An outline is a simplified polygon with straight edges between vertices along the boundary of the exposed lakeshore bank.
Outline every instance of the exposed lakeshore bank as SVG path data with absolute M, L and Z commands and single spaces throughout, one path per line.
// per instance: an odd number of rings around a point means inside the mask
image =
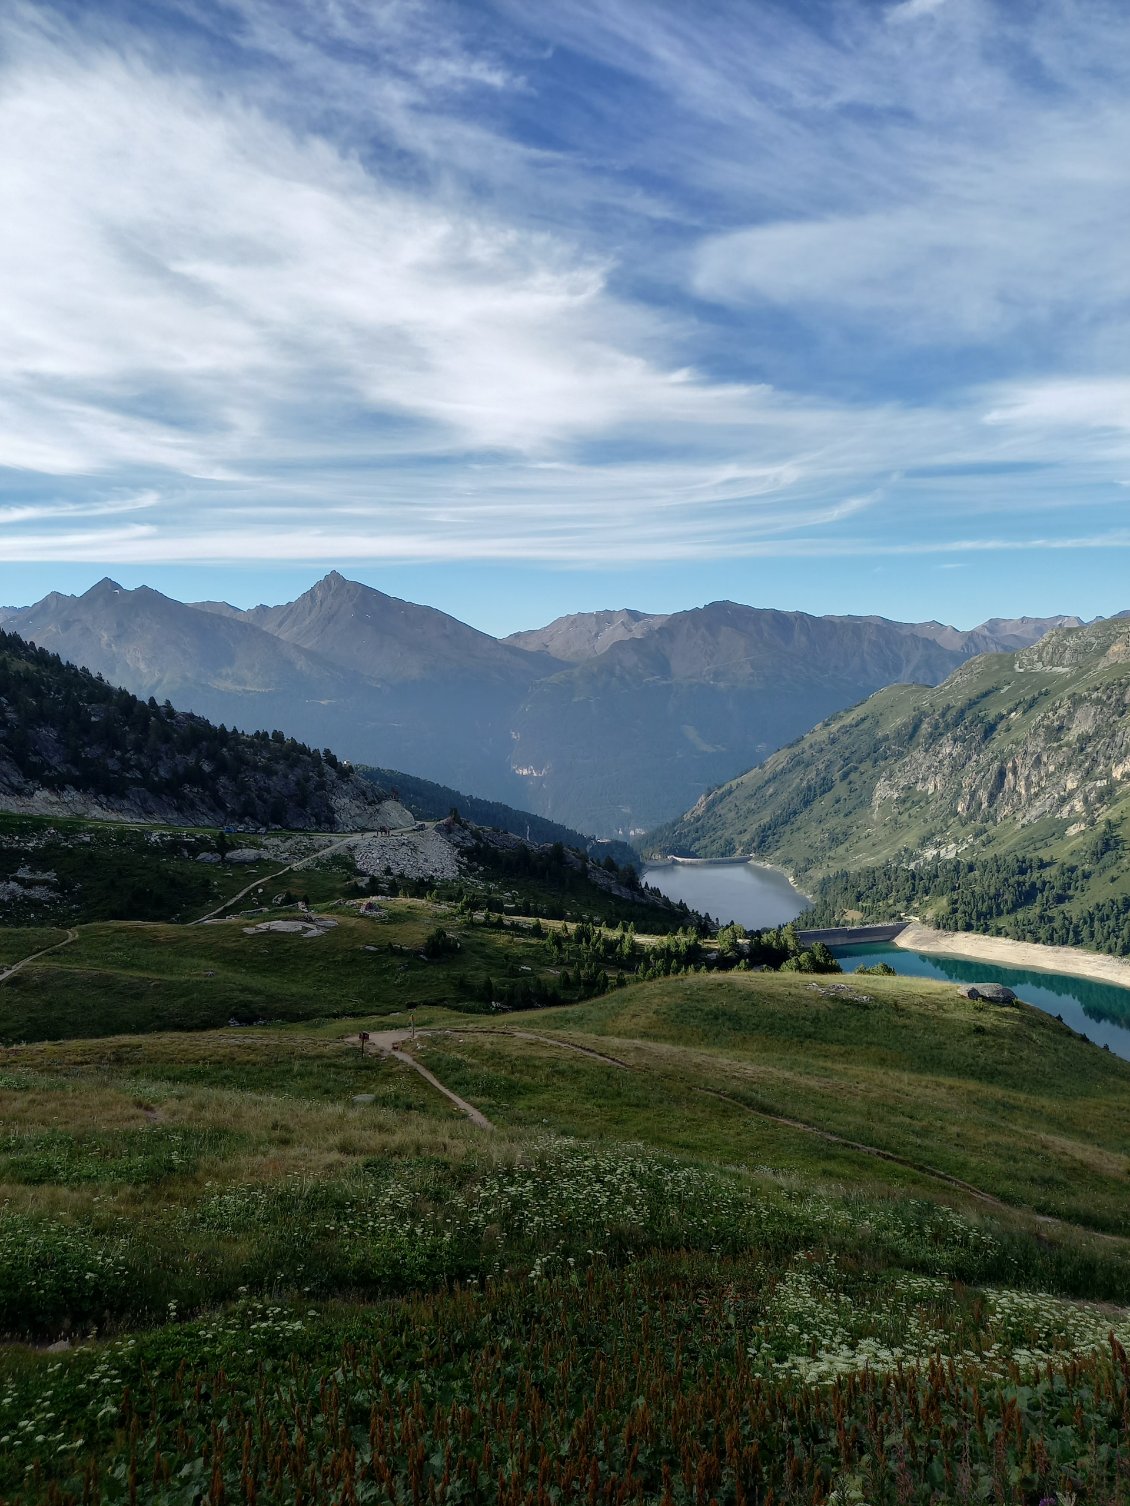
M 892 943 L 902 949 L 930 954 L 951 956 L 1016 968 L 1024 968 L 1085 978 L 1130 989 L 1130 960 L 1087 951 L 1079 948 L 1033 943 L 969 932 L 945 931 L 911 921 Z
M 724 858 L 701 858 L 668 854 L 661 857 L 655 856 L 645 860 L 648 867 L 657 868 L 672 866 L 691 868 L 752 867 L 784 879 L 810 905 L 811 897 L 802 890 L 795 876 L 788 870 L 755 857 L 745 856 L 735 856 Z

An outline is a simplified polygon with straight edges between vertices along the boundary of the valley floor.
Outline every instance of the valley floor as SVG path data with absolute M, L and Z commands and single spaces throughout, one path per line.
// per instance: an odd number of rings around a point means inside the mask
M 903 949 L 930 954 L 952 956 L 1019 968 L 1027 968 L 1090 979 L 1130 989 L 1130 960 L 1088 951 L 1079 947 L 1053 946 L 970 932 L 949 932 L 915 922 L 906 927 L 895 939 L 895 944 Z

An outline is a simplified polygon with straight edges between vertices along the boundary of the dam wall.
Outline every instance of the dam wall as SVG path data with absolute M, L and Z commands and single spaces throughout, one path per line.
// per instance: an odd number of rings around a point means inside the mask
M 906 929 L 907 921 L 888 924 L 798 931 L 798 939 L 807 946 L 821 941 L 830 948 L 854 945 L 892 942 Z

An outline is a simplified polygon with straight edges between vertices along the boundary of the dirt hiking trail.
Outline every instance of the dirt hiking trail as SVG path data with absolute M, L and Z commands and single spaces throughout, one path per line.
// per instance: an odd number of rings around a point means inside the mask
M 367 1054 L 388 1055 L 409 1066 L 461 1111 L 478 1128 L 489 1131 L 494 1129 L 494 1125 L 475 1107 L 441 1083 L 435 1075 L 412 1055 L 397 1048 L 406 1040 L 412 1038 L 413 1032 L 410 1027 L 391 1030 L 369 1032 L 363 1049 Z M 351 1044 L 361 1046 L 360 1036 L 355 1034 L 345 1038 Z M 419 1031 L 419 1037 L 448 1033 L 440 1031 Z
M 0 972 L 0 985 L 6 981 L 30 963 L 77 941 L 79 932 L 73 928 L 69 928 L 65 939 L 46 948 L 41 949 L 11 965 L 6 969 Z

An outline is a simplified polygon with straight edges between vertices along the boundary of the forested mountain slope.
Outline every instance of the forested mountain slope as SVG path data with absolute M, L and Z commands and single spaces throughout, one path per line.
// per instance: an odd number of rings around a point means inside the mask
M 1017 653 L 979 657 L 960 668 L 939 687 L 894 686 L 826 722 L 752 771 L 700 800 L 681 820 L 650 835 L 648 847 L 710 857 L 749 853 L 789 868 L 816 896 L 821 914 L 924 909 L 959 928 L 1001 927 L 1032 939 L 1089 943 L 1111 950 L 1130 950 L 1130 877 L 1125 854 L 1130 835 L 1130 623 L 1117 619 L 1054 633 Z
M 277 826 L 292 829 L 357 829 L 379 824 L 384 791 L 343 767 L 330 751 L 315 751 L 278 732 L 244 734 L 117 688 L 6 631 L 0 631 L 0 809 L 41 813 L 109 815 L 175 824 Z

